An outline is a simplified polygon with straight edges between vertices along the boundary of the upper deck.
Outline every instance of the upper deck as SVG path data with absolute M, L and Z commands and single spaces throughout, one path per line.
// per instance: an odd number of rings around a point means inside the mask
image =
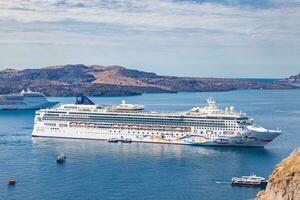
M 4 101 L 7 100 L 23 100 L 24 98 L 39 97 L 44 99 L 46 98 L 42 93 L 36 92 L 30 90 L 24 91 L 26 90 L 23 90 L 19 93 L 3 95 L 0 95 L 0 100 Z
M 178 118 L 198 118 L 213 119 L 217 119 L 238 120 L 246 122 L 251 123 L 245 113 L 236 112 L 232 106 L 229 108 L 221 109 L 217 107 L 216 102 L 209 98 L 207 101 L 208 105 L 203 107 L 195 107 L 190 110 L 182 112 L 159 112 L 145 111 L 144 106 L 135 104 L 128 104 L 123 101 L 122 104 L 116 106 L 114 105 L 84 105 L 68 104 L 60 105 L 59 107 L 52 109 L 41 110 L 41 112 L 63 114 L 76 114 L 99 115 L 122 116 L 129 116 L 152 117 L 159 117 Z

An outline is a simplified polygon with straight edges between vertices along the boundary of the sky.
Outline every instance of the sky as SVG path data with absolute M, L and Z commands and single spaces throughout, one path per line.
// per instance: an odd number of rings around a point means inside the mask
M 152 72 L 163 75 L 243 78 L 247 77 L 268 78 L 286 77 L 300 73 L 300 0 L 0 0 L 0 69 L 11 68 L 19 69 L 30 68 L 39 68 L 52 65 L 71 64 L 80 64 L 119 65 L 129 68 Z

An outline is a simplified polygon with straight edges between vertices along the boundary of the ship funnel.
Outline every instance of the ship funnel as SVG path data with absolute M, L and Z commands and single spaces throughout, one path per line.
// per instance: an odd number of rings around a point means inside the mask
M 78 105 L 95 105 L 93 101 L 92 101 L 88 98 L 85 96 L 79 96 L 75 98 L 77 99 L 76 100 L 75 104 Z

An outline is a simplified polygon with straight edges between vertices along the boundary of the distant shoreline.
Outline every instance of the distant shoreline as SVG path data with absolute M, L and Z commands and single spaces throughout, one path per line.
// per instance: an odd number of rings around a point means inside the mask
M 286 79 L 282 78 L 235 78 L 233 79 L 240 80 L 249 81 L 262 82 L 271 83 L 279 81 L 283 81 Z
M 80 64 L 74 65 L 65 65 L 53 66 L 37 69 L 26 69 L 22 70 L 8 69 L 0 71 L 0 94 L 5 94 L 18 93 L 22 90 L 28 89 L 40 92 L 47 96 L 77 96 L 81 95 L 92 96 L 132 96 L 141 95 L 145 93 L 166 93 L 189 92 L 205 92 L 228 91 L 248 89 L 300 89 L 300 87 L 281 81 L 283 79 L 257 78 L 217 78 L 195 77 L 182 77 L 157 75 L 157 73 L 140 71 L 132 69 L 128 69 L 120 66 L 109 66 L 93 65 L 89 66 Z
M 145 93 L 133 95 L 125 95 L 107 96 L 86 96 L 93 98 L 93 97 L 110 98 L 117 97 L 115 98 L 122 97 L 132 97 L 137 96 L 161 94 L 180 94 L 185 93 L 189 94 L 196 93 L 220 93 L 225 92 L 242 91 L 277 91 L 294 90 L 300 90 L 300 88 L 298 89 L 239 89 L 235 90 L 219 91 L 204 91 L 200 92 L 196 91 L 187 92 L 189 91 L 175 92 L 169 92 L 151 93 Z M 65 98 L 63 97 L 70 98 L 75 98 L 78 96 L 47 96 L 45 97 L 54 98 Z

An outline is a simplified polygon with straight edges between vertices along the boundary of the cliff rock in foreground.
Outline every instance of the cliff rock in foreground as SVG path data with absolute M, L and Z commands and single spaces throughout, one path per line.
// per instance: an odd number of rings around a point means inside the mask
M 269 181 L 266 190 L 261 192 L 257 196 L 257 200 L 300 200 L 300 149 L 298 149 L 285 159 L 280 162 L 275 168 L 269 178 Z

